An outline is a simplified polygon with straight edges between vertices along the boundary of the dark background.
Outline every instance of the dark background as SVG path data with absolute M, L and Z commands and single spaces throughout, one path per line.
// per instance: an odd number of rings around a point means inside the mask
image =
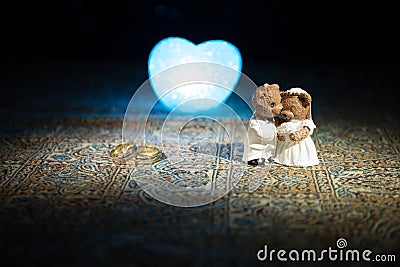
M 197 43 L 213 39 L 224 39 L 236 45 L 243 54 L 244 63 L 256 61 L 294 63 L 379 64 L 389 64 L 399 44 L 395 27 L 395 8 L 384 1 L 375 2 L 339 1 L 262 1 L 258 0 L 236 1 L 161 1 L 127 0 L 117 1 L 71 0 L 69 1 L 6 1 L 1 8 L 1 29 L 2 43 L 1 56 L 3 60 L 60 60 L 83 59 L 116 59 L 145 61 L 152 47 L 161 39 L 171 36 L 183 37 Z
M 0 100 L 0 116 L 8 118 L 15 117 L 110 116 L 122 116 L 134 91 L 148 78 L 147 69 L 148 55 L 155 44 L 164 38 L 172 36 L 182 37 L 197 43 L 215 39 L 223 39 L 237 46 L 242 55 L 243 65 L 242 72 L 251 78 L 256 84 L 279 83 L 282 90 L 294 87 L 303 87 L 313 96 L 314 112 L 322 111 L 325 106 L 335 109 L 361 109 L 378 107 L 370 113 L 393 112 L 397 104 L 398 88 L 396 78 L 399 72 L 398 61 L 399 40 L 394 6 L 388 1 L 371 2 L 359 1 L 262 1 L 258 0 L 236 1 L 147 1 L 141 0 L 121 1 L 69 0 L 65 1 L 6 1 L 1 4 L 0 13 L 0 85 L 2 96 Z
M 0 10 L 0 62 L 0 86 L 2 93 L 0 113 L 4 117 L 59 116 L 75 112 L 84 116 L 92 114 L 122 116 L 132 94 L 147 78 L 147 61 L 149 53 L 155 44 L 164 38 L 172 36 L 182 37 L 197 43 L 215 39 L 221 39 L 231 42 L 241 51 L 243 62 L 242 71 L 257 84 L 270 83 L 279 83 L 283 90 L 296 86 L 304 88 L 312 94 L 316 104 L 324 105 L 335 100 L 338 108 L 354 104 L 354 96 L 370 103 L 370 107 L 376 105 L 376 90 L 388 92 L 378 103 L 386 108 L 393 105 L 393 95 L 398 93 L 395 78 L 398 74 L 397 51 L 399 45 L 396 23 L 395 8 L 384 1 L 368 3 L 364 1 L 262 1 L 258 0 L 236 1 L 137 1 L 70 0 L 66 1 L 3 1 Z
M 103 59 L 146 60 L 151 48 L 161 39 L 171 36 L 180 36 L 197 43 L 213 39 L 223 39 L 233 43 L 242 51 L 244 61 L 259 61 L 317 63 L 364 63 L 389 64 L 398 45 L 396 38 L 394 7 L 383 1 L 376 2 L 332 1 L 262 1 L 258 0 L 236 1 L 146 1 L 142 0 L 124 1 L 69 0 L 71 1 L 6 1 L 1 7 L 1 28 L 2 44 L 1 57 L 8 60 L 23 59 L 54 60 L 77 59 Z

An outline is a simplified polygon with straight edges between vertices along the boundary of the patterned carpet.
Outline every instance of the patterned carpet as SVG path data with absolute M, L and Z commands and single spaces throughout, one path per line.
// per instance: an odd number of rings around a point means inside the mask
M 313 136 L 321 164 L 315 167 L 293 168 L 274 165 L 269 169 L 248 167 L 243 178 L 229 194 L 213 203 L 195 208 L 178 208 L 161 203 L 144 193 L 135 182 L 127 166 L 114 164 L 108 156 L 111 149 L 120 142 L 122 118 L 80 118 L 27 121 L 17 124 L 3 120 L 3 133 L 0 142 L 0 228 L 2 260 L 10 265 L 34 264 L 64 266 L 179 266 L 183 264 L 193 266 L 238 266 L 258 264 L 255 253 L 265 245 L 278 249 L 335 247 L 338 238 L 345 238 L 350 249 L 371 249 L 373 253 L 394 254 L 400 261 L 400 126 L 390 118 L 374 120 L 370 117 L 353 119 L 326 112 L 314 118 L 318 127 Z M 255 172 L 266 176 L 257 192 L 249 193 L 249 180 Z

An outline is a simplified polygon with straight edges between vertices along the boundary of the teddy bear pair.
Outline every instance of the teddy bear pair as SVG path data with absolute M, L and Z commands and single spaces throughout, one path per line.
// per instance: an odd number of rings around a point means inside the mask
M 249 123 L 247 139 L 244 146 L 243 160 L 250 165 L 264 165 L 266 160 L 289 166 L 311 166 L 319 164 L 316 149 L 314 143 L 310 137 L 316 127 L 311 118 L 311 97 L 305 90 L 298 88 L 293 88 L 286 91 L 280 92 L 278 84 L 265 84 L 257 88 L 253 96 L 252 102 L 255 112 Z

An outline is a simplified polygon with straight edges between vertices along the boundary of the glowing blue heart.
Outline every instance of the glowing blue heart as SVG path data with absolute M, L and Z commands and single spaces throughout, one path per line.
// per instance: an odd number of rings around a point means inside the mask
M 185 39 L 176 37 L 170 37 L 163 40 L 156 44 L 150 54 L 148 62 L 148 70 L 151 84 L 155 94 L 162 104 L 170 110 L 177 109 L 186 101 L 202 99 L 205 100 L 202 105 L 191 106 L 191 110 L 181 110 L 193 112 L 204 110 L 208 110 L 225 101 L 231 94 L 239 79 L 241 74 L 242 60 L 239 50 L 233 45 L 225 41 L 219 40 L 211 40 L 197 45 Z M 158 75 L 164 71 L 175 66 L 181 66 L 187 63 L 196 63 L 194 62 L 213 63 L 217 64 L 211 64 L 205 68 L 204 65 L 193 68 L 193 64 L 187 64 L 192 66 L 186 69 L 179 67 L 179 73 L 175 73 L 175 77 L 187 76 L 188 73 L 199 72 L 210 76 L 210 81 L 215 81 L 215 77 L 211 78 L 213 74 L 217 73 L 221 76 L 221 69 L 215 65 L 224 65 L 227 70 L 222 71 L 222 75 L 218 80 L 223 87 L 209 84 L 193 84 L 180 86 L 172 93 L 165 93 L 170 85 L 174 75 L 171 75 L 171 71 L 166 75 Z M 213 68 L 218 69 L 214 72 Z

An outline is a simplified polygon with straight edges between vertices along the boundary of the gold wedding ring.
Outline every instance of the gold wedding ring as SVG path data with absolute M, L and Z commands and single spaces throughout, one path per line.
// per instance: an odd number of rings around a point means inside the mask
M 137 145 L 131 142 L 127 142 L 116 146 L 110 153 L 110 157 L 115 161 L 121 163 L 125 163 L 126 160 L 130 158 L 136 153 L 137 149 Z
M 161 157 L 161 153 L 159 149 L 151 145 L 139 146 L 131 142 L 127 142 L 116 146 L 110 153 L 110 156 L 113 161 L 120 163 L 126 163 L 126 160 L 131 159 L 133 156 L 136 160 L 141 161 L 146 161 L 148 160 L 154 163 L 160 160 Z
M 145 145 L 147 146 L 139 146 L 136 152 L 136 159 L 139 160 L 150 160 L 154 163 L 160 160 L 161 156 L 161 153 L 159 149 L 155 147 L 150 145 Z

